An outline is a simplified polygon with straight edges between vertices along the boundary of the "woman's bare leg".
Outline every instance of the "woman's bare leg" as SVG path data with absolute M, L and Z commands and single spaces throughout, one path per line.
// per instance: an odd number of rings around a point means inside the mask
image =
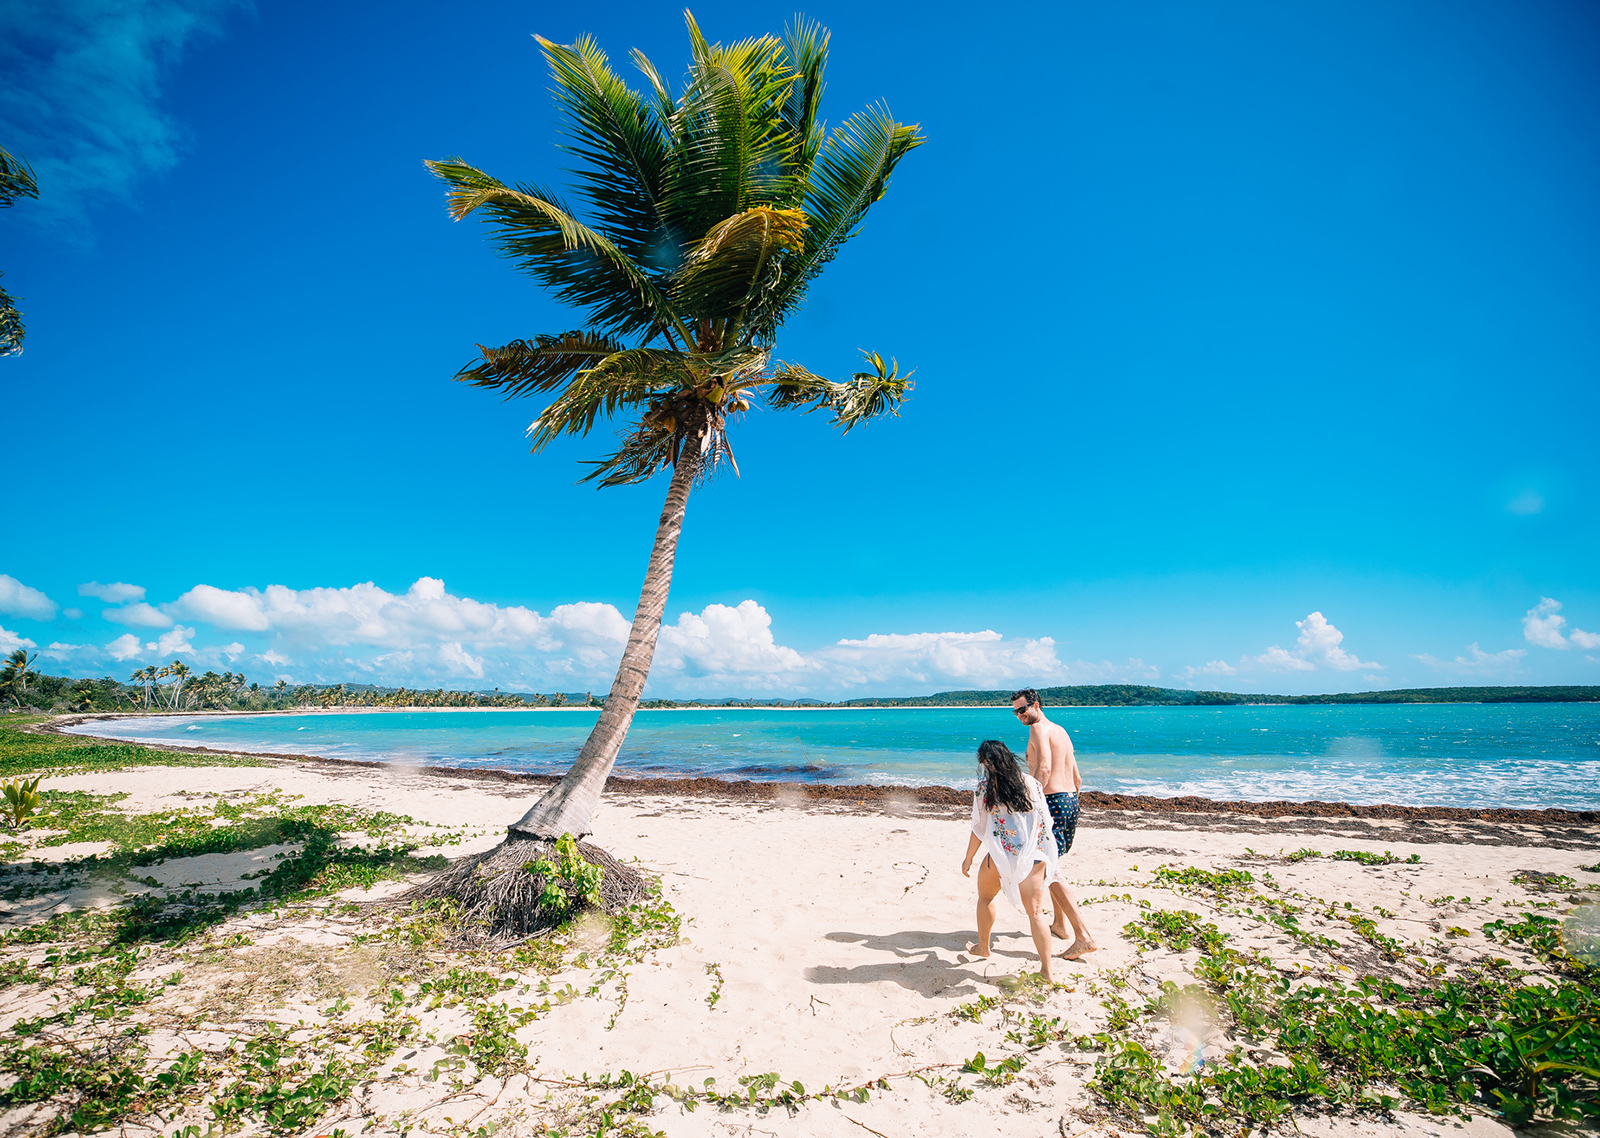
M 989 957 L 992 951 L 991 938 L 996 916 L 996 899 L 1001 889 L 1001 881 L 997 870 L 990 857 L 986 855 L 977 875 L 978 898 L 976 909 L 978 941 L 968 944 L 967 951 L 972 955 L 985 958 Z
M 1047 981 L 1051 981 L 1051 952 L 1050 929 L 1043 912 L 1043 903 L 1046 893 L 1044 884 L 1045 863 L 1037 862 L 1031 873 L 1018 887 L 1024 910 L 1027 915 L 1033 940 L 1040 959 L 1040 975 Z

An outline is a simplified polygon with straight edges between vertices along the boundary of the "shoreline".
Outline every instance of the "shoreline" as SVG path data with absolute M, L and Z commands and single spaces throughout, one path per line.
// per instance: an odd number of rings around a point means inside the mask
M 1256 821 L 1346 819 L 1354 822 L 1497 825 L 1561 829 L 1559 840 L 1572 841 L 1571 827 L 1595 829 L 1588 837 L 1600 843 L 1600 810 L 1425 806 L 1350 803 L 1339 801 L 1261 801 L 1221 800 L 1190 796 L 1160 797 L 1087 790 L 1080 795 L 1083 806 L 1097 813 L 1199 817 Z M 971 791 L 952 787 L 866 784 L 852 785 L 723 779 L 708 776 L 632 777 L 612 773 L 605 791 L 622 795 L 720 799 L 732 802 L 813 806 L 879 814 L 887 806 L 921 814 L 965 813 L 971 806 Z M 132 745 L 180 754 L 250 757 L 297 764 L 313 763 L 352 769 L 397 769 L 435 776 L 538 786 L 552 786 L 560 776 L 496 768 L 422 765 L 277 752 L 258 752 L 84 734 L 65 729 L 90 720 L 144 717 L 141 713 L 91 713 L 58 716 L 24 730 L 65 736 L 99 745 Z M 210 714 L 295 714 L 286 712 L 221 713 Z

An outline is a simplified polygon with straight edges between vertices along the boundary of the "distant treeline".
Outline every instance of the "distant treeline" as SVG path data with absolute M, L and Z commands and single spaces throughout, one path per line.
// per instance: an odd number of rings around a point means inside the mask
M 1140 685 L 1086 685 L 1037 689 L 1045 706 L 1180 706 L 1290 704 L 1394 704 L 1600 702 L 1600 686 L 1478 687 L 1425 688 L 1298 696 L 1170 689 Z M 850 707 L 939 706 L 1010 706 L 1012 690 L 992 691 L 950 691 L 927 696 L 849 700 L 833 706 Z
M 0 708 L 49 712 L 178 711 L 219 710 L 266 711 L 340 707 L 526 707 L 599 706 L 591 693 L 514 693 L 394 688 L 366 684 L 290 685 L 282 680 L 267 686 L 249 682 L 243 673 L 209 671 L 198 675 L 177 660 L 169 666 L 136 670 L 125 683 L 109 676 L 97 679 L 79 679 L 35 673 L 11 667 L 0 673 Z
M 248 682 L 243 673 L 194 673 L 175 659 L 170 666 L 136 670 L 126 683 L 113 678 L 77 679 L 41 674 L 11 666 L 0 672 L 0 707 L 48 712 L 173 711 L 221 710 L 264 711 L 343 707 L 599 707 L 603 701 L 592 693 L 531 693 L 393 688 L 368 684 L 290 685 L 282 681 L 266 686 Z M 1600 686 L 1482 687 L 1429 688 L 1298 696 L 1170 689 L 1140 685 L 1089 685 L 1038 689 L 1045 706 L 1172 706 L 1600 702 Z M 776 707 L 865 708 L 918 707 L 1008 707 L 1011 702 L 1011 689 L 983 691 L 948 691 L 925 696 L 856 699 L 832 703 L 810 699 L 645 700 L 642 709 L 709 709 Z

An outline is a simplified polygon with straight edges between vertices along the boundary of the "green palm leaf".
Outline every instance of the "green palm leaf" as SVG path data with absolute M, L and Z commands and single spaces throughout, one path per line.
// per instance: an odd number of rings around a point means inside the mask
M 755 205 L 797 206 L 804 186 L 795 169 L 797 148 L 783 118 L 797 76 L 787 67 L 784 43 L 770 36 L 725 46 L 708 44 L 691 17 L 686 15 L 694 55 L 689 82 L 673 118 L 674 156 L 664 216 L 676 231 L 697 240 L 716 224 Z
M 797 142 L 796 164 L 801 171 L 809 172 L 823 141 L 823 129 L 817 118 L 824 89 L 823 75 L 825 70 L 829 33 L 817 23 L 797 16 L 785 40 L 786 65 L 795 73 L 796 81 L 791 87 L 783 113 L 786 129 Z
M 457 220 L 483 209 L 495 227 L 494 239 L 502 254 L 518 262 L 520 267 L 553 289 L 562 301 L 589 309 L 591 321 L 619 336 L 669 327 L 688 337 L 664 292 L 607 237 L 578 221 L 550 192 L 536 186 L 509 187 L 458 158 L 425 163 L 450 189 L 447 199 L 451 216 Z
M 582 37 L 568 48 L 537 36 L 555 83 L 555 98 L 569 118 L 570 149 L 585 161 L 575 172 L 582 182 L 582 191 L 596 212 L 596 224 L 632 262 L 668 273 L 676 267 L 675 251 L 667 237 L 660 210 L 669 154 L 668 140 L 660 103 L 654 105 L 627 87 L 610 67 L 607 58 L 590 37 Z
M 622 350 L 624 346 L 610 337 L 577 330 L 554 336 L 538 335 L 533 341 L 517 340 L 499 348 L 479 347 L 481 361 L 462 368 L 455 377 L 457 381 L 502 392 L 506 399 L 554 390 L 581 369 Z
M 27 162 L 0 148 L 0 208 L 10 207 L 23 197 L 38 198 L 37 182 L 33 171 Z
M 895 166 L 911 150 L 925 142 L 917 127 L 897 123 L 884 107 L 878 107 L 852 116 L 828 136 L 811 171 L 804 207 L 810 219 L 806 251 L 789 274 L 765 322 L 750 329 L 757 336 L 770 339 L 803 298 L 805 289 L 850 237 L 854 235 L 869 208 L 882 197 Z
M 685 353 L 660 349 L 641 348 L 616 352 L 577 374 L 531 425 L 528 431 L 535 453 L 563 435 L 586 435 L 600 416 L 609 418 L 618 411 L 695 383 L 696 376 Z
M 762 206 L 734 215 L 714 227 L 690 254 L 678 276 L 676 296 L 681 307 L 714 321 L 732 321 L 723 337 L 734 338 L 747 311 L 778 284 L 786 254 L 796 256 L 804 252 L 807 219 L 802 211 L 776 209 Z
M 804 413 L 825 409 L 833 412 L 833 425 L 846 434 L 854 427 L 885 414 L 898 418 L 899 408 L 914 387 L 910 382 L 910 372 L 901 377 L 895 360 L 886 364 L 879 353 L 863 351 L 862 355 L 874 370 L 855 373 L 849 381 L 837 383 L 818 376 L 802 366 L 782 363 L 775 369 L 766 392 L 767 403 L 777 410 L 800 410 Z
M 20 354 L 26 333 L 21 313 L 16 307 L 14 298 L 2 287 L 0 287 L 0 356 Z

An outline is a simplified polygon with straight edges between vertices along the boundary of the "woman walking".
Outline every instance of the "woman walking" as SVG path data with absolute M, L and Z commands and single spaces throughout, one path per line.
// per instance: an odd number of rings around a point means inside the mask
M 981 848 L 986 852 L 978 871 L 977 943 L 967 945 L 970 953 L 981 958 L 991 956 L 996 896 L 1003 891 L 1009 901 L 1027 915 L 1033 940 L 1040 959 L 1040 975 L 1047 981 L 1051 980 L 1049 926 L 1041 908 L 1050 882 L 1058 878 L 1057 850 L 1051 826 L 1051 816 L 1040 784 L 1027 773 L 1014 753 L 1002 742 L 992 740 L 981 743 L 977 755 L 981 773 L 974 797 L 969 847 L 961 871 L 970 877 L 973 858 Z

